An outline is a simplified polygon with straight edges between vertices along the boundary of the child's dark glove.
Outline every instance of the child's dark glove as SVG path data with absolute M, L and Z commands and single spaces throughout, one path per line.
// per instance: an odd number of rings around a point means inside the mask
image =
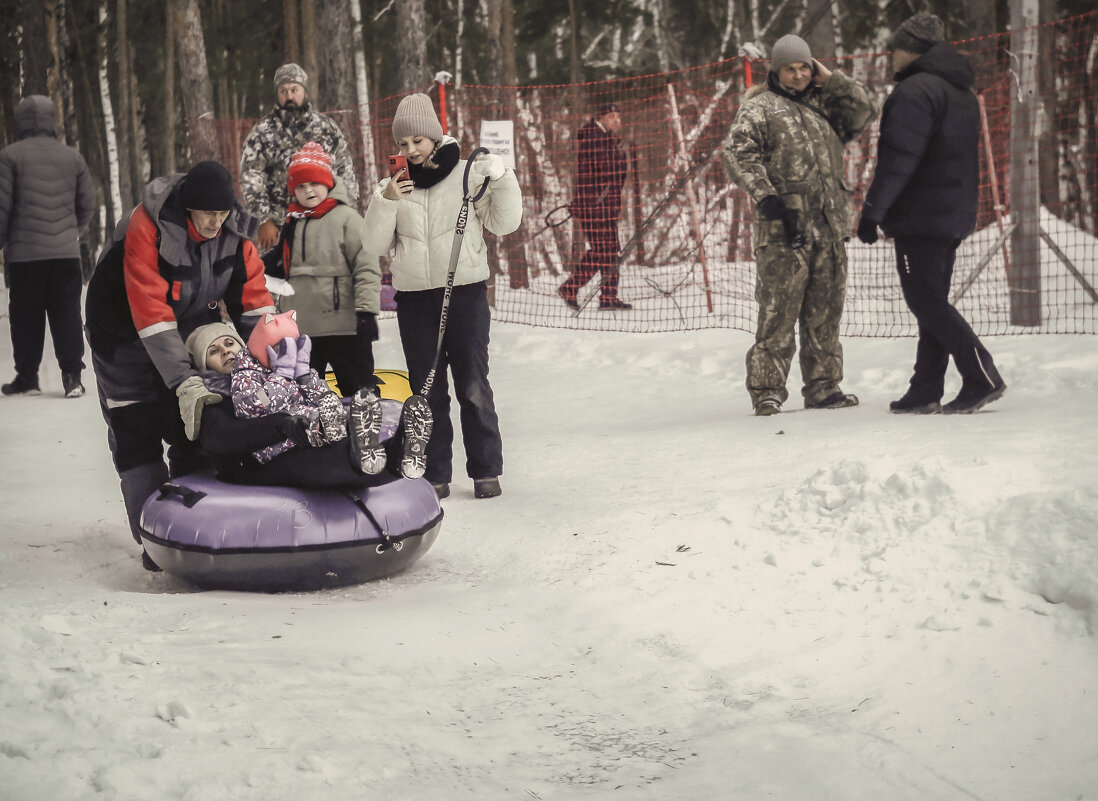
M 267 350 L 270 366 L 273 372 L 289 380 L 293 380 L 295 376 L 297 357 L 297 344 L 294 339 L 287 337 L 278 343 L 277 350 L 268 344 Z
M 375 313 L 360 311 L 356 311 L 356 336 L 361 343 L 368 344 L 378 340 L 379 336 L 379 330 Z

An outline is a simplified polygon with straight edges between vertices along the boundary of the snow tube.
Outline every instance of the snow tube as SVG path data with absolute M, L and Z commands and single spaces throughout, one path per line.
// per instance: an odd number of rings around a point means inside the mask
M 168 481 L 144 503 L 141 516 L 142 542 L 151 559 L 166 572 L 204 588 L 264 591 L 308 590 L 364 582 L 393 575 L 409 567 L 429 549 L 437 537 L 443 516 L 435 491 L 427 480 L 395 478 L 388 483 L 351 492 L 230 484 L 206 474 L 194 474 Z M 402 404 L 383 399 L 382 439 L 393 435 Z

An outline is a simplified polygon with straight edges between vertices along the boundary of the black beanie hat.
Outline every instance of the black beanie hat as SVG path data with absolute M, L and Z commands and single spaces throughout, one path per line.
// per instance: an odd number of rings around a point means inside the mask
M 180 198 L 185 209 L 204 211 L 228 211 L 233 209 L 236 201 L 231 173 L 217 161 L 207 160 L 194 165 L 187 173 L 183 181 Z

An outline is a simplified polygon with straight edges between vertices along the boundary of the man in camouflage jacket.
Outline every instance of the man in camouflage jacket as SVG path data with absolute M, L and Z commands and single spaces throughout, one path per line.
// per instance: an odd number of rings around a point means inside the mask
M 839 408 L 858 404 L 857 396 L 842 392 L 843 358 L 838 332 L 845 295 L 846 265 L 845 242 L 853 231 L 852 191 L 843 176 L 845 147 L 874 117 L 878 109 L 867 88 L 839 71 L 831 71 L 813 59 L 807 44 L 801 38 L 787 34 L 774 44 L 767 84 L 750 89 L 724 144 L 723 161 L 730 178 L 755 201 L 757 210 L 753 231 L 757 270 L 756 293 L 759 309 L 755 343 L 746 354 L 747 386 L 756 415 L 776 414 L 788 396 L 785 385 L 795 349 L 794 328 L 799 321 L 802 392 L 805 408 Z
M 299 65 L 290 63 L 282 66 L 275 72 L 276 107 L 256 123 L 244 142 L 240 164 L 240 181 L 246 208 L 261 221 L 257 239 L 260 251 L 266 251 L 276 243 L 291 199 L 288 187 L 288 167 L 292 154 L 311 141 L 319 143 L 331 157 L 333 172 L 340 177 L 349 197 L 351 207 L 358 208 L 359 190 L 351 153 L 341 128 L 330 118 L 311 109 L 308 98 L 306 73 Z

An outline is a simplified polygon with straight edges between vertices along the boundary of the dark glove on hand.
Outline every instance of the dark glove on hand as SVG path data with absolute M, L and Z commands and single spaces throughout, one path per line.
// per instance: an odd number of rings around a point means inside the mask
M 793 209 L 786 209 L 781 219 L 783 226 L 787 243 L 791 249 L 799 249 L 803 247 L 805 243 L 805 238 L 799 227 L 799 212 Z
M 857 235 L 859 240 L 867 245 L 871 245 L 878 241 L 877 223 L 867 219 L 863 216 L 859 221 L 857 229 Z
M 294 380 L 297 358 L 297 342 L 293 339 L 287 336 L 277 344 L 277 351 L 273 346 L 267 345 L 267 351 L 271 370 L 281 376 L 289 380 Z
M 356 336 L 361 340 L 371 343 L 378 340 L 379 336 L 379 330 L 375 313 L 356 311 Z
M 278 425 L 278 430 L 282 433 L 285 438 L 289 439 L 298 447 L 309 447 L 310 444 L 307 432 L 307 421 L 301 417 L 286 415 L 284 420 L 280 421 Z
M 757 210 L 761 214 L 768 220 L 775 221 L 783 219 L 787 211 L 786 203 L 777 195 L 768 195 L 757 203 Z

